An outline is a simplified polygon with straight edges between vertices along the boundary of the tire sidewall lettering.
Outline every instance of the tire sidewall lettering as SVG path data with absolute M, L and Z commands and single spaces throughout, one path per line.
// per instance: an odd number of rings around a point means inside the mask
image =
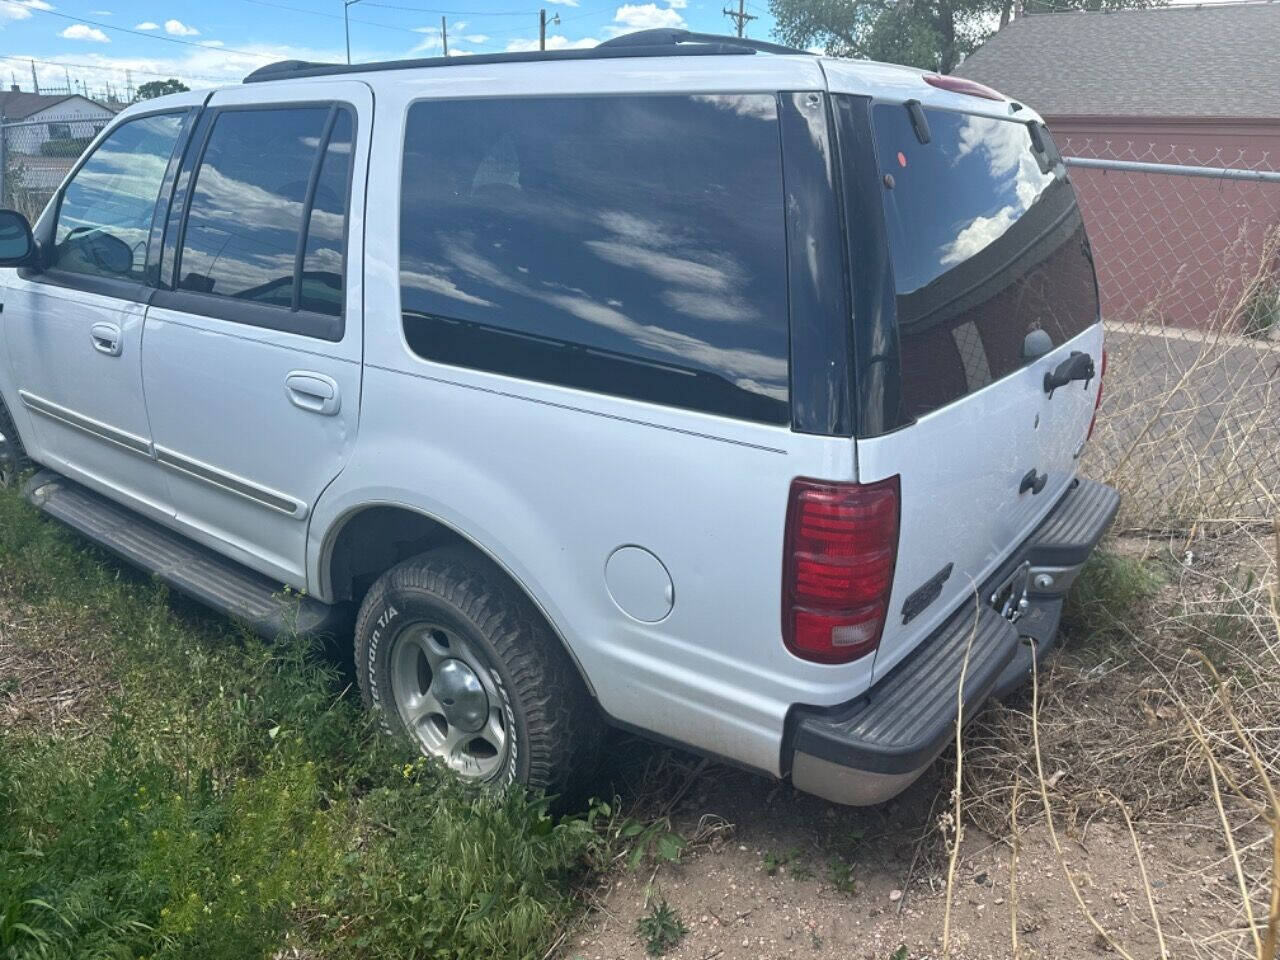
M 375 621 L 375 629 L 371 632 L 366 661 L 366 669 L 369 680 L 368 686 L 373 700 L 374 707 L 379 717 L 381 725 L 386 733 L 394 734 L 389 722 L 387 709 L 383 702 L 381 684 L 385 677 L 385 672 L 377 668 L 378 659 L 383 640 L 393 638 L 396 631 L 391 628 L 400 616 L 400 610 L 391 601 L 384 601 L 382 610 Z
M 365 663 L 367 687 L 384 732 L 391 736 L 408 735 L 406 731 L 398 731 L 391 725 L 391 716 L 398 714 L 390 688 L 386 665 L 390 656 L 390 650 L 404 620 L 404 613 L 391 597 L 382 598 L 370 635 Z M 512 699 L 499 671 L 493 664 L 494 659 L 485 648 L 485 659 L 490 661 L 489 674 L 502 700 L 501 708 L 509 732 L 507 757 L 502 771 L 482 785 L 505 788 L 516 782 L 519 767 L 521 731 Z M 383 684 L 388 685 L 384 695 Z

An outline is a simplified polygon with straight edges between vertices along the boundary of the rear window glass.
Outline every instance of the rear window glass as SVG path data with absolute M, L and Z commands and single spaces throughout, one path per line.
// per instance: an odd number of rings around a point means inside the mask
M 789 422 L 787 273 L 780 137 L 776 99 L 772 94 L 491 99 L 419 102 L 408 111 L 401 206 L 401 289 L 405 336 L 412 351 L 431 360 L 755 421 Z
M 901 357 L 903 403 L 909 416 L 918 417 L 976 391 L 1024 366 L 1023 345 L 1026 334 L 1038 329 L 1047 332 L 1055 347 L 1078 335 L 1099 318 L 1092 260 L 1074 195 L 1061 164 L 1035 152 L 1026 124 L 939 110 L 924 110 L 931 139 L 921 145 L 905 106 L 877 104 L 872 114 L 893 263 Z
M 293 304 L 297 247 L 302 229 L 310 174 L 331 108 L 321 107 L 233 110 L 217 116 L 197 172 L 183 239 L 179 288 L 289 307 Z

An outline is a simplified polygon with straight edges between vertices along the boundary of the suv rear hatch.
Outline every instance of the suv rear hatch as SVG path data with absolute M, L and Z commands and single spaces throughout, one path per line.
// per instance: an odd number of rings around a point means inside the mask
M 975 592 L 1058 501 L 1073 477 L 1095 412 L 1102 364 L 1102 335 L 1092 257 L 1066 169 L 1042 126 L 1012 119 L 908 103 L 872 103 L 859 113 L 869 124 L 878 168 L 875 184 L 862 175 L 859 188 L 880 191 L 892 264 L 901 391 L 883 434 L 856 440 L 860 483 L 900 476 L 901 524 L 893 593 L 873 673 L 878 680 L 962 603 L 972 603 Z M 1050 391 L 1045 376 L 1056 371 L 1077 377 Z

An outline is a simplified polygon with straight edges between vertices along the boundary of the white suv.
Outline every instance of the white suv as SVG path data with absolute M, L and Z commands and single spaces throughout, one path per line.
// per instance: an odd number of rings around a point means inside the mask
M 682 31 L 647 31 L 584 50 L 339 66 L 286 62 L 259 69 L 238 87 L 180 94 L 132 106 L 101 133 L 31 230 L 18 213 L 0 215 L 4 276 L 0 381 L 0 455 L 12 470 L 38 464 L 27 493 L 38 507 L 174 586 L 263 630 L 353 629 L 360 685 L 387 725 L 468 778 L 566 792 L 589 772 L 607 723 L 735 762 L 841 803 L 874 803 L 901 791 L 944 747 L 955 727 L 960 667 L 969 656 L 963 700 L 973 706 L 1018 685 L 1055 635 L 1064 591 L 1116 512 L 1115 492 L 1076 473 L 1101 391 L 1102 337 L 1092 258 L 1066 170 L 1036 113 L 970 81 Z

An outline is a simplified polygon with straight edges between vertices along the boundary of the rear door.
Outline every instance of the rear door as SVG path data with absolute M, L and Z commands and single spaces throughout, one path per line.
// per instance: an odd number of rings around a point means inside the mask
M 354 444 L 359 415 L 362 351 L 361 263 L 364 181 L 373 105 L 368 86 L 351 80 L 238 87 L 214 93 L 200 120 L 178 184 L 165 237 L 162 289 L 156 292 L 146 315 L 143 373 L 157 461 L 165 474 L 178 521 L 190 535 L 285 583 L 304 588 L 306 531 L 311 507 L 344 466 Z
M 1092 416 L 1098 384 L 1096 376 L 1047 391 L 1045 377 L 1078 350 L 1100 370 L 1102 337 L 1092 259 L 1067 173 L 1046 137 L 1033 138 L 1027 124 L 1013 119 L 896 103 L 873 103 L 868 111 L 877 169 L 873 188 L 881 195 L 890 252 L 901 389 L 896 430 L 857 441 L 859 480 L 865 482 L 901 476 L 901 532 L 893 598 L 874 673 L 880 677 L 988 578 L 1056 502 L 1074 476 Z M 913 617 L 903 612 L 907 597 L 945 576 L 941 595 Z

